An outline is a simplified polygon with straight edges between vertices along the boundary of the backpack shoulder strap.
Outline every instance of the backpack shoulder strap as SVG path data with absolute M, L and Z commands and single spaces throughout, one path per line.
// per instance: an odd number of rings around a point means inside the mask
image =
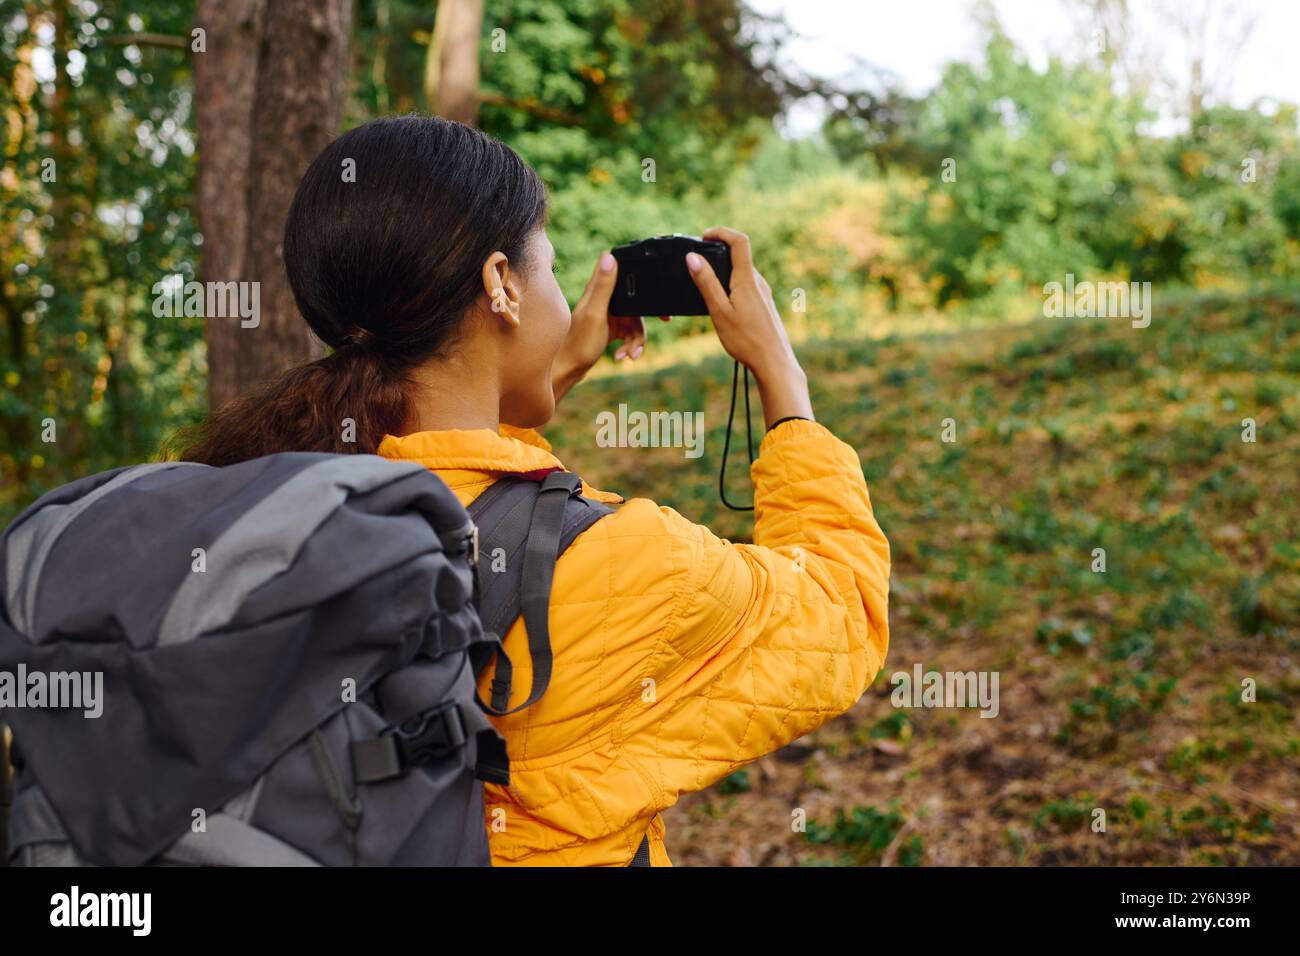
M 573 473 L 559 471 L 548 474 L 541 482 L 524 478 L 504 478 L 479 496 L 468 509 L 478 528 L 479 559 L 477 568 L 481 617 L 484 629 L 495 639 L 471 653 L 477 674 L 495 657 L 496 665 L 489 704 L 479 701 L 480 708 L 498 717 L 530 707 L 544 694 L 551 676 L 553 656 L 549 635 L 549 605 L 556 561 L 581 533 L 614 509 L 581 496 L 581 479 Z M 532 686 L 525 702 L 508 711 L 513 668 L 500 643 L 519 615 L 523 614 L 533 672 Z

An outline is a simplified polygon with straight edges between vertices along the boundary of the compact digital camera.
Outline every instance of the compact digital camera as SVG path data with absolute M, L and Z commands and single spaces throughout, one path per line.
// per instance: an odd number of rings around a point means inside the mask
M 708 314 L 708 309 L 686 266 L 685 257 L 688 252 L 696 252 L 709 262 L 725 290 L 729 291 L 729 283 L 732 267 L 729 247 L 725 243 L 678 234 L 648 238 L 616 247 L 611 251 L 618 263 L 617 285 L 609 306 L 609 314 L 628 316 L 687 316 Z

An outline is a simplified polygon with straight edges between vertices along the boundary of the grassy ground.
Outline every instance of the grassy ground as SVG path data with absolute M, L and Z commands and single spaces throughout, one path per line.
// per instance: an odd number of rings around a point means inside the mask
M 688 796 L 668 814 L 670 849 L 679 864 L 1300 864 L 1300 293 L 1187 297 L 1164 307 L 1146 330 L 1122 320 L 1046 322 L 935 336 L 814 342 L 800 348 L 820 419 L 859 451 L 880 521 L 892 543 L 891 650 L 882 675 L 854 709 L 816 733 L 742 770 L 708 792 Z M 730 362 L 709 358 L 673 367 L 590 380 L 572 395 L 547 433 L 564 461 L 598 487 L 659 501 L 735 540 L 748 540 L 751 516 L 729 513 L 716 501 L 717 472 L 731 379 Z M 704 457 L 688 461 L 679 449 L 604 449 L 595 447 L 595 416 L 621 402 L 635 409 L 704 410 L 709 432 Z M 1000 714 L 987 720 L 973 710 L 895 709 L 889 676 L 919 663 L 927 670 L 1000 672 Z M 742 450 L 734 447 L 729 498 L 749 500 Z M 1242 442 L 1243 418 L 1256 421 L 1257 442 Z M 956 442 L 940 441 L 943 419 L 954 419 Z M 807 832 L 791 831 L 796 807 L 807 813 Z M 1106 573 L 1092 571 L 1096 548 L 1106 551 Z M 1254 703 L 1242 700 L 1246 680 L 1254 681 Z M 1098 808 L 1105 812 L 1105 832 L 1094 832 Z

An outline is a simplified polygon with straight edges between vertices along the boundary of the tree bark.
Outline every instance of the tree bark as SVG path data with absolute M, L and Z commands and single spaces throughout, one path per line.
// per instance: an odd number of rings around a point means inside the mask
M 298 314 L 285 274 L 282 253 L 283 226 L 296 187 L 307 165 L 339 130 L 346 79 L 347 46 L 351 23 L 351 0 L 198 0 L 197 25 L 206 29 L 206 52 L 194 53 L 199 153 L 198 206 L 204 241 L 203 280 L 259 282 L 260 310 L 256 327 L 243 327 L 240 315 L 207 317 L 209 404 L 214 409 L 298 363 L 319 356 L 322 349 Z
M 206 51 L 193 55 L 198 153 L 197 182 L 197 215 L 204 242 L 200 278 L 206 282 L 242 279 L 248 219 L 246 202 L 253 102 L 256 84 L 260 28 L 265 0 L 198 0 L 196 23 L 207 35 Z M 213 410 L 240 392 L 237 346 L 238 324 L 214 317 L 207 319 L 208 403 Z

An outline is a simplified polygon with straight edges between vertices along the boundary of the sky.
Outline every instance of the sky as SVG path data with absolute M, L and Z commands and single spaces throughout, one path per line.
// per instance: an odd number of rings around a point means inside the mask
M 896 74 L 907 93 L 922 94 L 935 86 L 947 61 L 977 59 L 980 47 L 971 0 L 748 0 L 759 13 L 780 13 L 799 36 L 785 51 L 790 63 L 812 74 L 833 78 L 853 71 L 854 55 Z M 1211 42 L 1207 65 L 1220 76 L 1220 86 L 1231 103 L 1242 105 L 1262 96 L 1300 103 L 1300 0 L 1129 0 L 1139 41 L 1152 61 L 1178 77 L 1186 74 L 1187 50 L 1169 24 L 1170 9 L 1209 9 L 1210 37 L 1232 35 L 1244 20 L 1253 18 L 1254 26 L 1237 56 L 1230 59 L 1221 54 L 1229 44 L 1217 39 Z M 1038 67 L 1053 53 L 1073 60 L 1087 55 L 1093 40 L 1079 13 L 1080 0 L 991 0 L 1007 32 Z M 818 124 L 814 106 L 798 108 L 788 120 L 792 133 L 811 132 Z

